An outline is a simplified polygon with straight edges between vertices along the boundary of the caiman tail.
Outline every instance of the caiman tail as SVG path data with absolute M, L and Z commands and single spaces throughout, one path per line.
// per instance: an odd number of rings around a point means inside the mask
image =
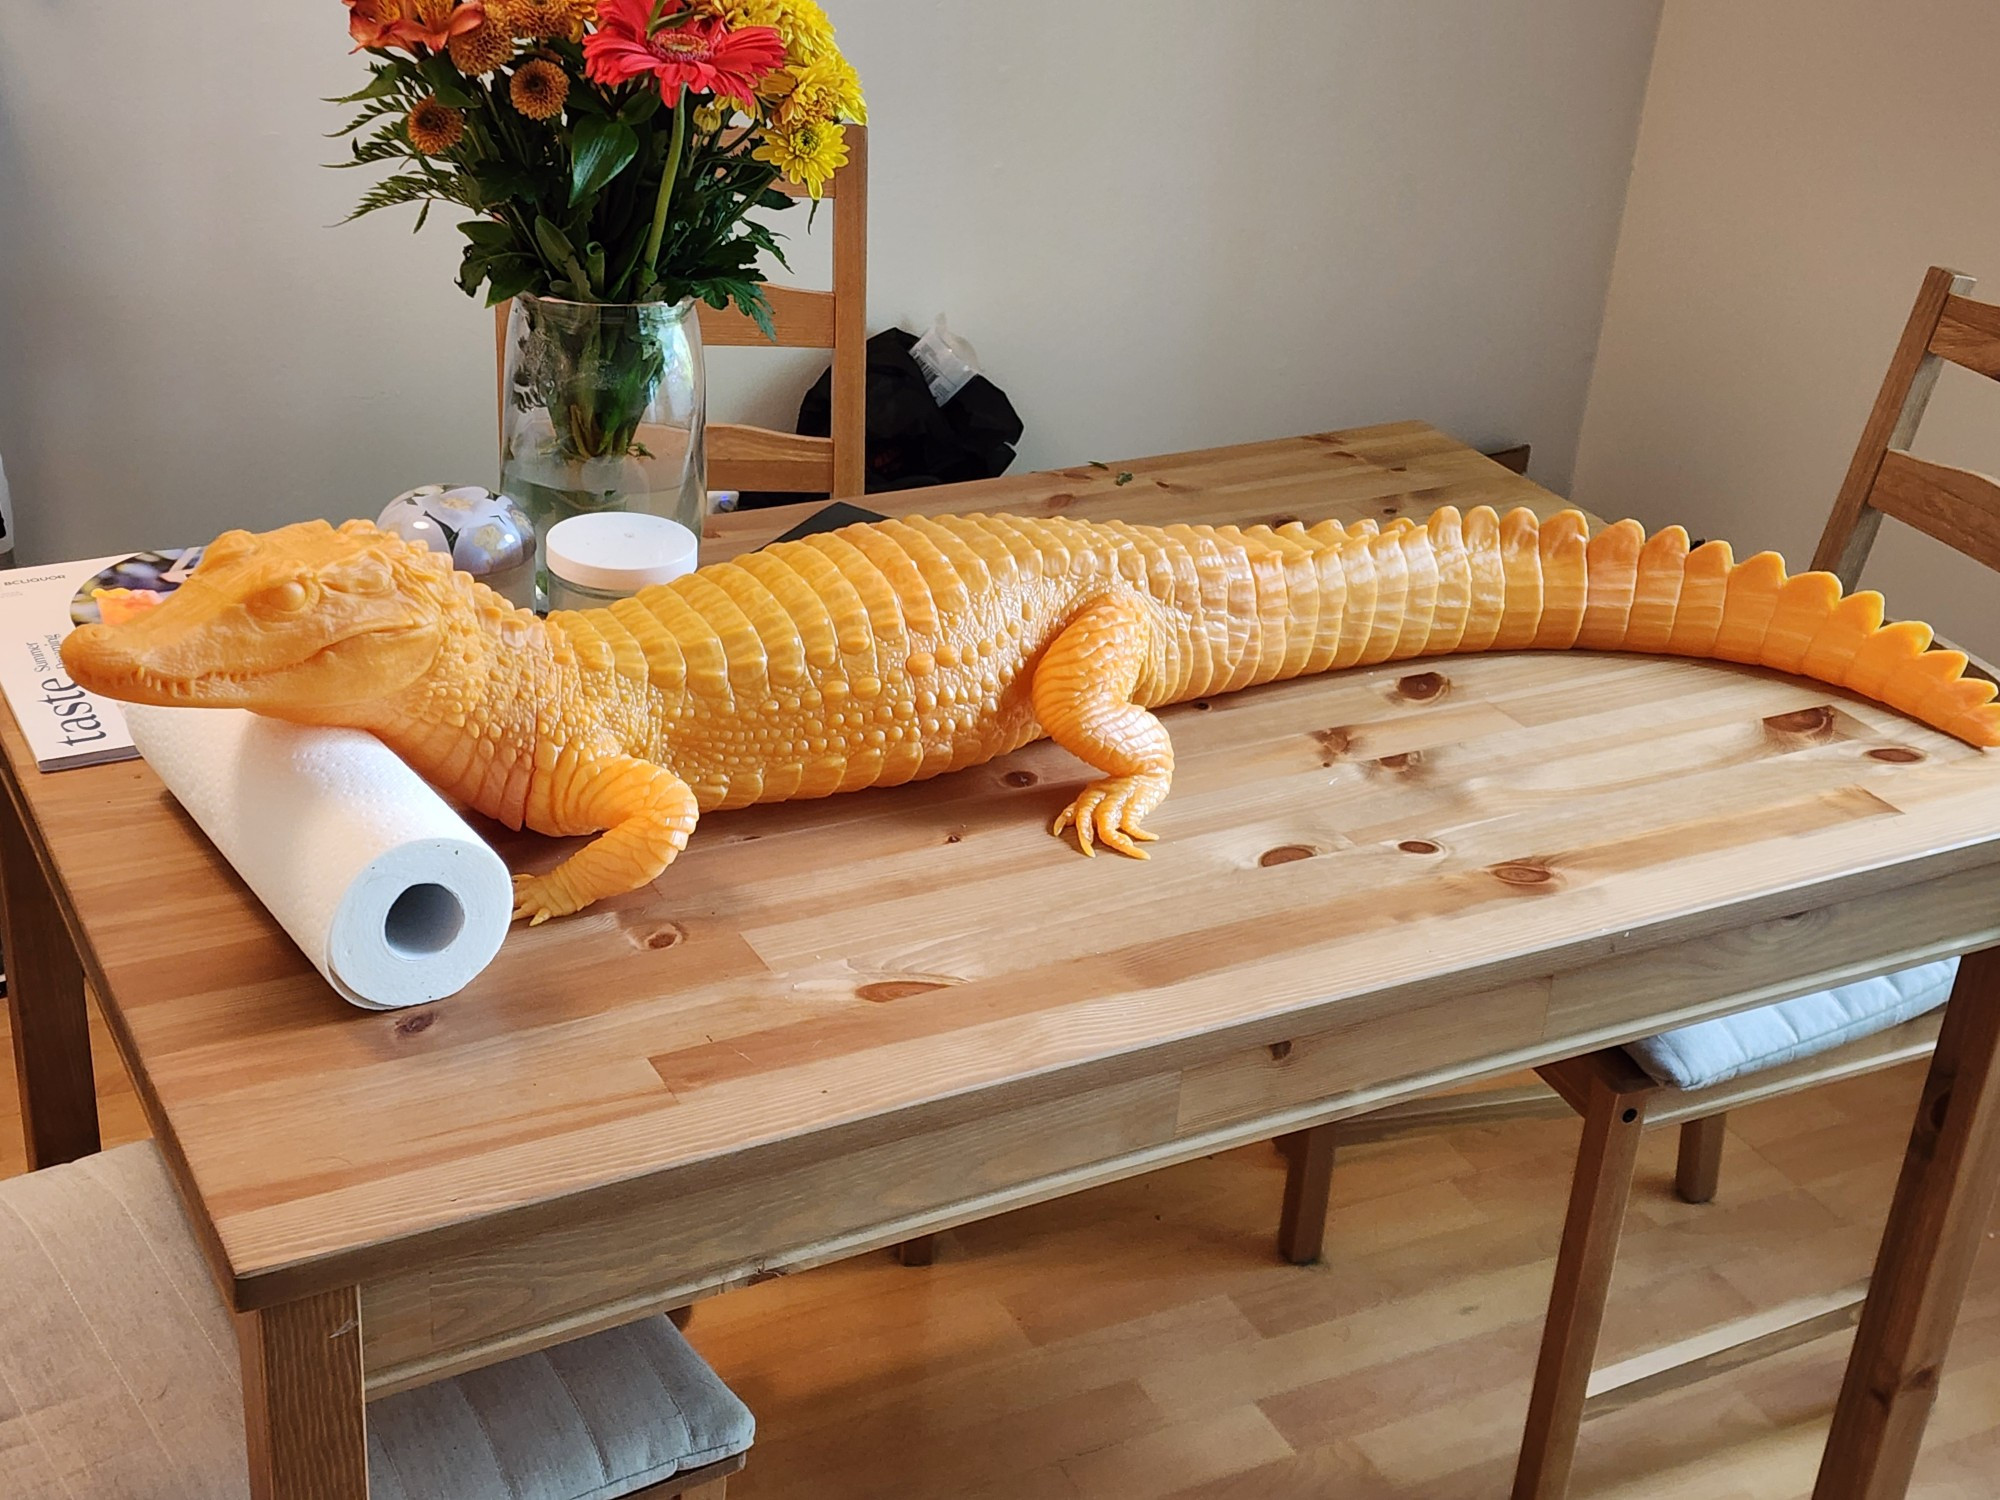
M 1692 546 L 1685 529 L 1674 525 L 1648 537 L 1637 521 L 1625 520 L 1590 536 L 1581 513 L 1567 510 L 1544 523 L 1524 507 L 1501 518 L 1484 506 L 1464 515 L 1446 506 L 1424 523 L 1344 531 L 1334 523 L 1243 531 L 1262 606 L 1276 593 L 1286 600 L 1281 623 L 1266 606 L 1249 680 L 1265 680 L 1424 656 L 1525 649 L 1629 651 L 1738 662 L 1804 676 L 1871 698 L 1976 746 L 2000 746 L 2000 710 L 1993 682 L 1964 676 L 1969 659 L 1959 651 L 1934 647 L 1931 628 L 1914 620 L 1885 624 L 1883 598 L 1872 590 L 1845 595 L 1833 575 L 1815 571 L 1788 577 L 1781 557 L 1768 551 L 1737 563 L 1726 541 Z

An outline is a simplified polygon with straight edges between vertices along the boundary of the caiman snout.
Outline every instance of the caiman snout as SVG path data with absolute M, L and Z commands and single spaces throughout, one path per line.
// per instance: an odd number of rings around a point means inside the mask
M 191 684 L 182 678 L 161 676 L 150 669 L 132 640 L 129 628 L 87 624 L 74 630 L 61 644 L 60 655 L 72 681 L 87 691 L 127 701 L 168 705 L 187 703 L 193 694 Z

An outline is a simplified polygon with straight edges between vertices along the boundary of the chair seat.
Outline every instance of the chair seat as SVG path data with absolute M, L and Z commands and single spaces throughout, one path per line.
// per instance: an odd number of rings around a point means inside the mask
M 14 1500 L 246 1500 L 249 1494 L 239 1364 L 232 1318 L 214 1287 L 159 1154 L 149 1141 L 0 1183 L 0 1264 L 7 1268 L 0 1300 L 0 1494 Z M 664 1317 L 656 1317 L 372 1403 L 368 1423 L 371 1492 L 379 1500 L 610 1500 L 741 1453 L 753 1442 L 753 1417 Z
M 1953 958 L 1677 1029 L 1627 1045 L 1625 1050 L 1643 1070 L 1661 1084 L 1678 1089 L 1700 1089 L 1831 1049 L 1899 1024 L 1946 1003 L 1959 965 Z

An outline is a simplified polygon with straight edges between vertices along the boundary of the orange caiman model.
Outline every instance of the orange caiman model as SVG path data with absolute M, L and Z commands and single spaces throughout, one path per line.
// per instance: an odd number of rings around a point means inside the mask
M 1421 526 L 1157 527 L 995 515 L 881 521 L 772 546 L 601 609 L 537 617 L 512 607 L 438 556 L 357 522 L 224 534 L 177 593 L 125 625 L 79 628 L 62 647 L 68 670 L 87 689 L 145 703 L 241 707 L 292 721 L 368 728 L 446 794 L 512 827 L 599 837 L 547 874 L 517 877 L 517 914 L 539 922 L 650 882 L 683 850 L 701 812 L 911 781 L 986 762 L 1045 734 L 1104 773 L 1055 818 L 1054 829 L 1142 858 L 1143 819 L 1167 796 L 1175 755 L 1154 707 L 1284 678 L 1426 655 L 1535 648 L 1654 652 L 1762 665 L 1852 689 L 1980 746 L 2000 744 L 1996 691 L 1919 623 L 1883 624 L 1883 600 L 1816 572 L 1789 578 L 1775 553 L 1734 564 L 1728 545 L 1623 522 L 1590 536 L 1583 516 L 1483 509 L 1441 509 Z

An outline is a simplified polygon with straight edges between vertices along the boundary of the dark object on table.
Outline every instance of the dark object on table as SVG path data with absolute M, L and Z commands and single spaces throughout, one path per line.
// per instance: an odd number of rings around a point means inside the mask
M 1024 425 L 1005 393 L 983 376 L 975 376 L 941 408 L 933 399 L 925 375 L 910 353 L 918 338 L 902 329 L 888 329 L 870 338 L 867 348 L 867 490 L 874 493 L 997 477 L 1011 465 Z M 803 398 L 797 426 L 801 435 L 824 436 L 831 432 L 831 372 L 820 377 Z M 742 508 L 798 501 L 796 495 L 743 494 Z
M 810 535 L 837 530 L 850 525 L 887 519 L 883 514 L 862 508 L 844 501 L 838 501 L 825 506 L 775 539 L 773 543 L 797 540 Z

